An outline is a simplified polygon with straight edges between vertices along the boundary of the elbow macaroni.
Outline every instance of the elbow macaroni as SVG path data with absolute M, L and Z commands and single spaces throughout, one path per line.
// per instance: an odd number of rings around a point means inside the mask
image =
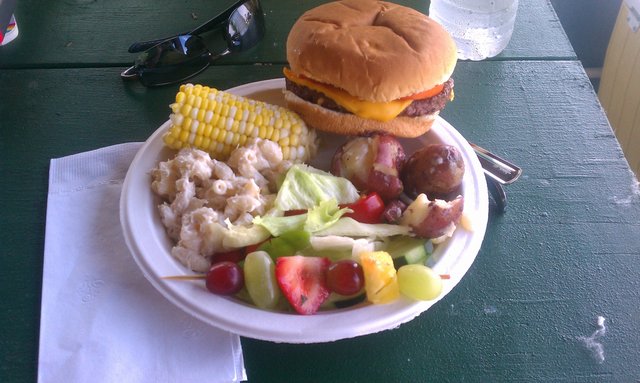
M 226 220 L 235 225 L 249 225 L 255 216 L 264 214 L 272 207 L 276 192 L 275 185 L 276 179 L 290 167 L 291 162 L 283 160 L 282 151 L 278 145 L 270 141 L 257 139 L 254 144 L 234 150 L 227 163 L 212 159 L 206 152 L 191 148 L 182 149 L 175 158 L 161 163 L 151 172 L 152 180 L 151 189 L 164 200 L 159 207 L 159 214 L 168 234 L 176 243 L 171 254 L 187 267 L 199 272 L 207 272 L 210 266 L 210 257 L 217 252 L 226 251 L 222 243 L 222 231 L 227 227 Z

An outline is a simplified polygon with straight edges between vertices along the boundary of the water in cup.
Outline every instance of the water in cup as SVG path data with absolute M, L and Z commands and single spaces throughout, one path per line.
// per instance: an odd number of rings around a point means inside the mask
M 451 34 L 455 41 L 458 49 L 458 55 L 460 59 L 479 60 L 496 56 L 508 45 L 513 29 L 519 0 L 431 0 L 429 11 L 429 16 L 438 22 Z

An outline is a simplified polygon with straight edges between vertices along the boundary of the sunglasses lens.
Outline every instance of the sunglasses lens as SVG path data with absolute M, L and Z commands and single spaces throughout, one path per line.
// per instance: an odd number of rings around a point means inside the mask
M 193 76 L 206 68 L 209 64 L 211 55 L 199 36 L 186 35 L 177 37 L 159 44 L 145 51 L 136 61 L 136 65 L 139 71 L 139 79 L 145 86 L 163 85 L 181 81 Z
M 231 49 L 235 51 L 245 50 L 252 47 L 261 39 L 264 34 L 264 25 L 263 14 L 258 1 L 253 0 L 246 2 L 237 8 L 230 16 L 225 37 Z

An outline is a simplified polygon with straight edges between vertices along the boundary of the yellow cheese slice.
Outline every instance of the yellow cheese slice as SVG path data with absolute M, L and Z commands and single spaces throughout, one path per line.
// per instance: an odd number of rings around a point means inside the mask
M 360 117 L 385 122 L 391 120 L 399 115 L 413 100 L 396 100 L 389 102 L 374 102 L 361 100 L 340 89 L 298 76 L 285 67 L 284 74 L 288 79 L 298 84 L 322 93 L 350 112 Z

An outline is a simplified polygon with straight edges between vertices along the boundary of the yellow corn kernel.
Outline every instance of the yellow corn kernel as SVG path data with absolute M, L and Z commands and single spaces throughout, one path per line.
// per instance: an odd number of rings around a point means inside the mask
M 220 102 L 215 102 L 213 111 L 215 115 L 222 116 L 221 112 L 223 107 L 223 104 Z
M 228 131 L 224 129 L 220 129 L 219 133 L 215 138 L 215 140 L 219 143 L 223 143 L 225 140 L 225 138 L 229 132 Z
M 187 143 L 188 141 L 189 133 L 187 130 L 183 130 L 180 132 L 179 139 L 182 143 Z
M 233 141 L 233 137 L 236 135 L 232 132 L 227 132 L 226 136 L 225 137 L 224 143 L 227 145 L 231 145 Z
M 192 105 L 187 104 L 183 104 L 180 110 L 180 114 L 181 114 L 184 116 L 189 116 L 190 112 L 192 108 Z
M 192 124 L 193 121 L 191 117 L 185 116 L 185 117 L 182 124 L 183 130 L 187 130 L 188 132 L 191 128 Z
M 219 116 L 221 115 L 213 114 L 212 113 L 211 123 L 212 125 L 217 126 L 218 123 L 221 117 Z
M 196 118 L 199 121 L 205 121 L 205 119 L 206 109 L 202 108 L 203 109 L 199 109 L 195 117 L 192 118 Z
M 270 138 L 270 140 L 275 142 L 279 142 L 280 136 L 280 130 L 276 129 L 274 129 Z
M 221 130 L 225 130 L 226 128 L 226 117 L 220 116 L 219 116 L 215 126 Z
M 290 157 L 290 147 L 286 146 L 282 146 L 283 158 L 289 159 Z
M 206 137 L 211 137 L 211 134 L 213 130 L 213 125 L 211 124 L 207 124 L 206 123 L 205 128 L 202 133 L 203 136 Z
M 174 103 L 170 104 L 171 113 L 170 118 L 171 124 L 164 138 L 165 144 L 171 148 L 193 147 L 208 151 L 213 158 L 225 160 L 236 147 L 252 144 L 256 138 L 272 140 L 280 146 L 285 160 L 307 162 L 317 151 L 317 138 L 314 129 L 308 129 L 298 115 L 282 107 L 237 96 L 201 85 L 184 84 L 176 95 Z
M 288 127 L 285 127 L 279 131 L 280 138 L 286 138 L 290 136 L 290 131 Z
M 164 137 L 170 137 L 175 140 L 178 139 L 179 139 L 180 131 L 182 130 L 177 129 L 173 129 L 168 132 L 168 134 Z
M 267 127 L 263 125 L 260 125 L 258 131 L 258 137 L 265 139 L 267 138 Z
M 187 99 L 187 104 L 192 106 L 195 102 L 195 100 L 196 96 L 192 94 L 188 94 Z
M 236 121 L 241 121 L 243 119 L 244 111 L 241 109 L 240 108 L 236 108 L 236 111 L 234 117 Z

